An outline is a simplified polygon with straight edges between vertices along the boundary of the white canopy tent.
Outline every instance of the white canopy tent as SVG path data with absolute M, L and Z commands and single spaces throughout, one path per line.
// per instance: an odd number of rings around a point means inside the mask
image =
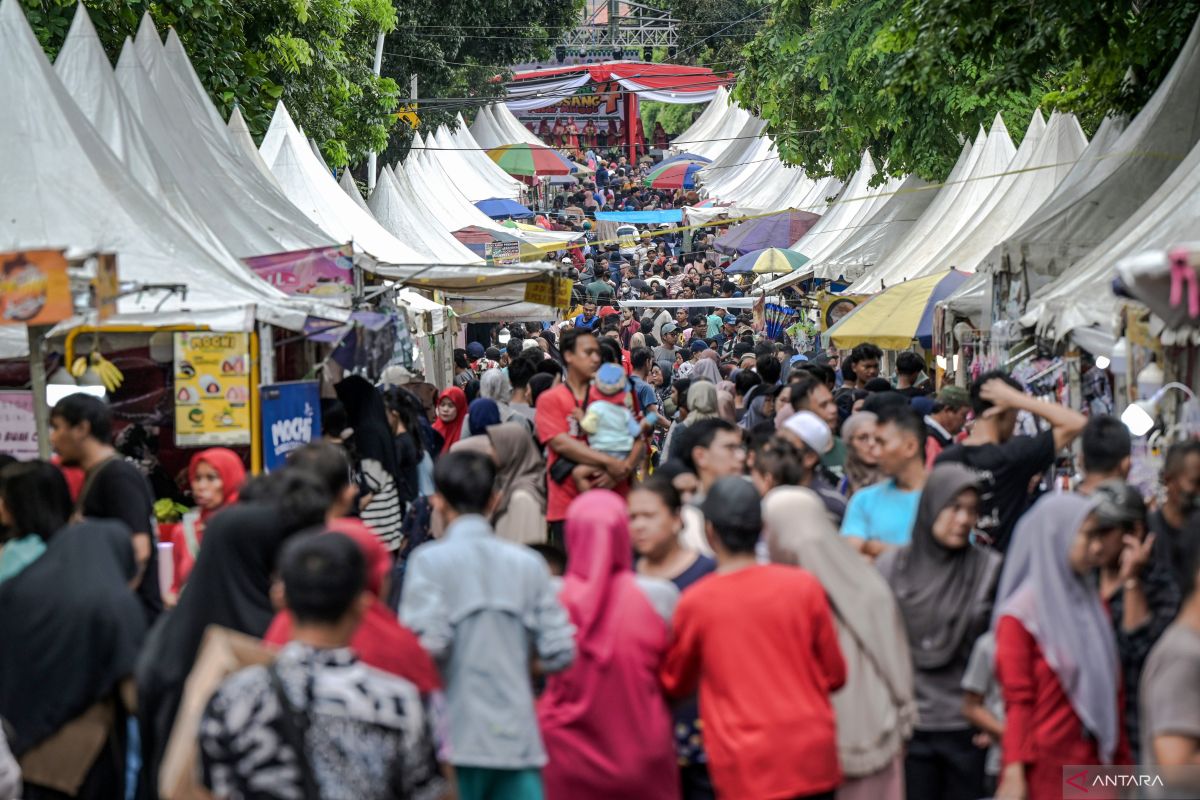
M 66 248 L 69 253 L 116 252 L 122 281 L 143 285 L 186 284 L 187 295 L 156 289 L 128 295 L 118 300 L 119 323 L 152 325 L 195 324 L 218 330 L 250 330 L 256 318 L 299 330 L 310 311 L 326 316 L 323 305 L 289 298 L 249 273 L 230 253 L 219 256 L 195 238 L 138 183 L 75 104 L 55 74 L 30 29 L 17 0 L 0 2 L 0 101 L 9 111 L 0 122 L 0 145 L 10 160 L 6 170 L 6 190 L 0 194 L 0 249 Z M 77 318 L 57 327 L 61 330 L 86 321 Z
M 988 258 L 989 269 L 1021 273 L 1032 291 L 1064 272 L 1119 227 L 1163 184 L 1200 138 L 1200 116 L 1195 98 L 1200 97 L 1200 21 L 1198 19 L 1174 64 L 1156 92 L 1114 143 L 1103 151 L 1093 146 L 1080 158 L 1078 167 L 1083 173 L 1069 184 L 1069 189 L 1057 192 Z
M 223 121 L 215 127 L 210 122 L 217 115 L 206 95 L 193 94 L 190 68 L 181 75 L 177 60 L 169 60 L 150 19 L 144 16 L 135 45 L 125 41 L 115 74 L 123 93 L 169 170 L 186 192 L 191 205 L 226 247 L 240 258 L 331 245 L 335 243 L 283 196 L 278 187 L 263 179 L 259 171 L 245 168 L 245 159 L 238 154 Z
M 497 103 L 489 107 L 492 117 L 495 121 L 497 129 L 503 140 L 501 144 L 525 143 L 546 146 L 546 143 L 522 124 L 505 103 Z
M 442 223 L 432 217 L 418 214 L 402 193 L 398 179 L 389 167 L 385 166 L 368 201 L 368 205 L 376 220 L 393 235 L 409 244 L 432 263 L 474 263 L 482 265 L 484 261 L 451 236 Z
M 278 189 L 278 183 L 261 157 L 247 125 L 238 107 L 236 105 L 230 115 L 227 127 L 228 134 L 235 149 L 235 153 L 243 168 L 252 169 L 271 185 Z
M 468 164 L 485 176 L 491 185 L 495 186 L 499 193 L 492 197 L 509 197 L 518 201 L 527 187 L 522 182 L 507 173 L 488 156 L 480 144 L 475 140 L 460 113 L 457 117 L 457 127 L 450 135 L 451 141 Z
M 470 127 L 471 136 L 485 149 L 490 149 L 501 146 L 506 143 L 502 139 L 502 135 L 499 130 L 494 117 L 490 112 L 492 106 L 486 105 L 479 108 Z
M 381 264 L 413 267 L 429 264 L 413 248 L 392 236 L 366 211 L 353 201 L 316 159 L 281 101 L 260 147 L 260 152 L 290 200 L 335 241 L 352 242 L 357 250 L 364 252 Z M 379 273 L 389 277 L 403 277 L 394 270 L 378 268 Z
M 1062 275 L 1033 296 L 1021 321 L 1024 325 L 1037 328 L 1038 334 L 1061 340 L 1069 334 L 1077 338 L 1080 330 L 1094 327 L 1111 334 L 1118 304 L 1112 292 L 1112 283 L 1119 260 L 1149 250 L 1163 250 L 1182 241 L 1193 239 L 1200 228 L 1200 142 L 1188 156 L 1147 200 L 1106 238 Z
M 471 162 L 451 135 L 446 127 L 442 126 L 426 139 L 426 153 L 428 157 L 437 161 L 459 190 L 472 203 L 491 198 L 502 197 L 516 198 L 521 190 L 514 186 L 511 178 L 502 181 L 492 172 L 484 172 Z
M 812 268 L 814 277 L 826 280 L 854 280 L 883 259 L 903 240 L 940 192 L 939 187 L 927 183 L 916 176 L 911 175 L 889 181 L 878 196 L 879 203 L 870 215 L 860 222 L 851 235 L 819 259 L 813 259 Z
M 357 205 L 364 211 L 371 213 L 370 209 L 364 200 L 352 176 L 348 167 L 342 169 L 341 175 L 338 181 L 340 187 L 347 195 Z
M 718 89 L 708 108 L 720 110 L 720 115 L 712 117 L 712 123 L 698 124 L 707 117 L 707 108 L 696 123 L 672 142 L 672 147 L 679 152 L 688 152 L 714 159 L 725 149 L 737 141 L 736 137 L 750 115 L 738 106 L 730 99 L 726 90 L 722 87 Z
M 932 258 L 944 248 L 956 241 L 976 212 L 990 202 L 989 198 L 1002 180 L 1002 175 L 1015 156 L 1016 150 L 1001 118 L 997 114 L 990 132 L 986 134 L 981 130 L 965 162 L 961 159 L 936 199 L 925 212 L 906 237 L 884 260 L 865 273 L 846 290 L 851 293 L 874 292 L 905 280 L 933 273 L 929 265 Z M 1035 123 L 1044 125 L 1039 115 Z
M 705 140 L 709 134 L 719 123 L 730 103 L 728 92 L 724 86 L 719 86 L 716 91 L 713 98 L 688 128 L 676 137 L 672 144 L 672 148 L 680 152 L 688 151 L 686 146 L 689 142 Z

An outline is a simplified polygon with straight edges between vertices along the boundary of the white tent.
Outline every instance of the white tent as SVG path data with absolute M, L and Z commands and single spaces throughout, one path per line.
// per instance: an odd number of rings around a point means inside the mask
M 480 144 L 475 140 L 460 113 L 457 118 L 457 128 L 450 136 L 452 142 L 464 159 L 479 172 L 486 176 L 488 180 L 499 191 L 492 197 L 508 197 L 516 200 L 520 198 L 526 187 L 522 182 L 507 173 L 487 155 Z
M 390 168 L 385 166 L 368 201 L 369 208 L 379 223 L 393 235 L 409 244 L 425 258 L 432 262 L 453 263 L 484 263 L 481 259 L 451 236 L 441 222 L 431 216 L 418 216 L 423 206 L 409 204 L 400 188 L 399 181 Z
M 364 200 L 348 167 L 344 167 L 338 182 L 343 191 L 365 212 L 370 213 L 372 212 Z
M 755 149 L 766 128 L 766 121 L 754 116 L 747 116 L 744 123 L 732 139 L 724 143 L 724 148 L 701 170 L 701 179 L 703 183 L 716 185 L 728 178 L 729 174 L 749 160 L 748 154 Z
M 254 169 L 267 182 L 278 189 L 278 183 L 261 157 L 239 108 L 235 105 L 228 122 L 227 129 L 238 159 L 243 169 Z
M 1069 333 L 1078 338 L 1078 331 L 1094 326 L 1111 335 L 1118 304 L 1111 287 L 1118 260 L 1150 250 L 1164 250 L 1183 241 L 1194 240 L 1200 227 L 1200 142 L 1187 157 L 1147 200 L 1107 237 L 1062 275 L 1032 297 L 1021 323 L 1027 326 L 1036 326 L 1040 334 L 1057 339 L 1065 338 Z
M 0 122 L 0 150 L 6 154 L 5 191 L 0 194 L 0 249 L 67 248 L 70 253 L 116 252 L 122 281 L 140 284 L 185 284 L 187 297 L 154 288 L 118 300 L 119 323 L 155 325 L 186 324 L 207 325 L 216 330 L 249 330 L 256 317 L 294 329 L 302 327 L 307 311 L 321 306 L 288 298 L 251 274 L 231 256 L 217 258 L 137 183 L 72 100 L 53 71 L 27 23 L 17 0 L 0 2 L 0 103 L 9 111 Z
M 1044 130 L 1039 129 L 1040 113 L 1035 117 L 1009 169 L 989 200 L 963 228 L 963 234 L 931 262 L 933 272 L 953 267 L 970 272 L 977 271 L 992 249 L 1021 226 L 1068 175 L 1087 146 L 1087 140 L 1074 115 L 1065 115 L 1055 112 Z
M 1124 223 L 1178 166 L 1200 138 L 1200 112 L 1196 106 L 1200 91 L 1200 20 L 1197 20 L 1182 50 L 1162 84 L 1121 135 L 1101 157 L 1091 148 L 1080 158 L 1079 167 L 1086 169 L 1086 174 L 1073 181 L 1069 191 L 1056 192 L 1019 231 L 1012 235 L 989 261 L 994 267 L 1023 275 L 1033 290 L 1060 274 Z
M 705 140 L 711 132 L 719 123 L 730 103 L 728 92 L 724 86 L 719 86 L 716 91 L 713 98 L 688 128 L 676 137 L 672 144 L 672 148 L 680 152 L 687 151 L 686 144 L 698 140 Z
M 219 257 L 227 255 L 226 247 L 190 203 L 186 187 L 179 183 L 151 141 L 117 83 L 110 64 L 83 4 L 77 7 L 69 32 L 55 63 L 55 71 L 81 112 L 87 117 L 100 136 L 126 166 L 134 180 L 174 215 L 195 238 L 205 244 Z
M 490 112 L 491 106 L 482 106 L 477 110 L 475 118 L 470 127 L 471 136 L 485 149 L 491 149 L 505 144 L 499 131 L 494 117 Z
M 187 193 L 189 202 L 218 237 L 236 256 L 245 257 L 330 245 L 335 243 L 284 197 L 277 187 L 265 180 L 257 170 L 247 169 L 223 122 L 214 126 L 211 119 L 217 115 L 206 95 L 194 93 L 191 70 L 179 71 L 177 58 L 169 60 L 151 20 L 145 16 L 135 44 L 125 41 L 115 74 L 124 95 L 172 174 Z
M 872 213 L 858 224 L 852 234 L 812 264 L 814 277 L 826 280 L 854 280 L 883 259 L 902 241 L 940 192 L 938 187 L 929 184 L 914 175 L 890 180 L 879 194 L 879 204 L 873 208 Z
M 497 129 L 504 140 L 501 144 L 525 143 L 546 146 L 544 142 L 535 134 L 526 128 L 512 112 L 505 103 L 498 103 L 490 106 L 491 114 L 496 123 Z
M 514 198 L 519 195 L 519 187 L 514 187 L 511 179 L 502 181 L 491 171 L 483 171 L 467 157 L 446 127 L 442 126 L 436 130 L 434 134 L 426 139 L 426 153 L 428 157 L 438 162 L 457 188 L 473 203 L 490 198 L 505 197 Z
M 284 105 L 280 101 L 259 150 L 290 200 L 335 241 L 350 242 L 381 264 L 414 266 L 428 264 L 415 250 L 386 231 L 371 215 L 352 200 L 318 161 L 292 120 Z M 380 269 L 380 273 L 388 277 L 399 276 L 396 270 Z
M 989 198 L 1015 154 L 1015 150 L 1002 119 L 997 115 L 990 132 L 986 134 L 981 130 L 965 162 L 961 159 L 938 196 L 902 242 L 885 259 L 863 275 L 848 288 L 848 292 L 876 292 L 887 286 L 930 273 L 929 260 L 958 237 L 977 210 L 989 202 Z

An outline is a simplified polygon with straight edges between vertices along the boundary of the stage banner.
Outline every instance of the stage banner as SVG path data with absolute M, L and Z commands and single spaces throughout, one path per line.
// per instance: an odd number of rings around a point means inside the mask
M 268 472 L 284 465 L 288 453 L 320 437 L 321 433 L 319 383 L 314 381 L 301 381 L 264 385 L 260 387 L 264 466 Z
M 252 437 L 250 406 L 251 395 L 250 374 L 249 335 L 243 333 L 176 332 L 174 338 L 175 444 L 182 447 L 229 445 L 249 445 Z

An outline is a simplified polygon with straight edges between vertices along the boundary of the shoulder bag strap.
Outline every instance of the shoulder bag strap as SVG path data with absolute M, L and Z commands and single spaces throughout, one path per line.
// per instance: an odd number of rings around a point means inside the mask
M 267 668 L 272 690 L 276 697 L 280 707 L 280 732 L 284 740 L 295 753 L 303 787 L 303 796 L 308 800 L 320 800 L 320 791 L 308 757 L 306 742 L 306 733 L 310 726 L 310 719 L 306 710 L 296 709 L 288 698 L 277 670 L 277 664 L 272 663 Z

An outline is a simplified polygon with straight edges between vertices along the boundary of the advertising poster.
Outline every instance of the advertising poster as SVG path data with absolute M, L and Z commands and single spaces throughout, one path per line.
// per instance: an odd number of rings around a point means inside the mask
M 274 286 L 287 294 L 332 298 L 350 296 L 353 292 L 353 252 L 350 244 L 337 247 L 326 247 L 247 258 L 243 260 L 255 273 Z
M 841 295 L 825 294 L 819 298 L 820 319 L 822 332 L 829 329 L 868 297 L 867 295 Z
M 0 254 L 0 325 L 22 324 L 27 325 L 50 325 L 71 317 L 74 312 L 66 259 L 61 250 L 28 250 Z
M 520 264 L 520 241 L 501 241 L 484 243 L 485 263 L 490 266 L 514 266 Z
M 37 441 L 33 401 L 33 393 L 29 391 L 0 391 L 0 452 L 21 460 L 37 459 L 39 455 Z
M 268 472 L 283 465 L 289 452 L 319 438 L 321 434 L 319 383 L 314 381 L 306 381 L 264 385 L 260 387 L 264 466 Z
M 249 334 L 243 333 L 179 332 L 174 335 L 175 442 L 177 446 L 186 447 L 250 444 L 251 439 Z

